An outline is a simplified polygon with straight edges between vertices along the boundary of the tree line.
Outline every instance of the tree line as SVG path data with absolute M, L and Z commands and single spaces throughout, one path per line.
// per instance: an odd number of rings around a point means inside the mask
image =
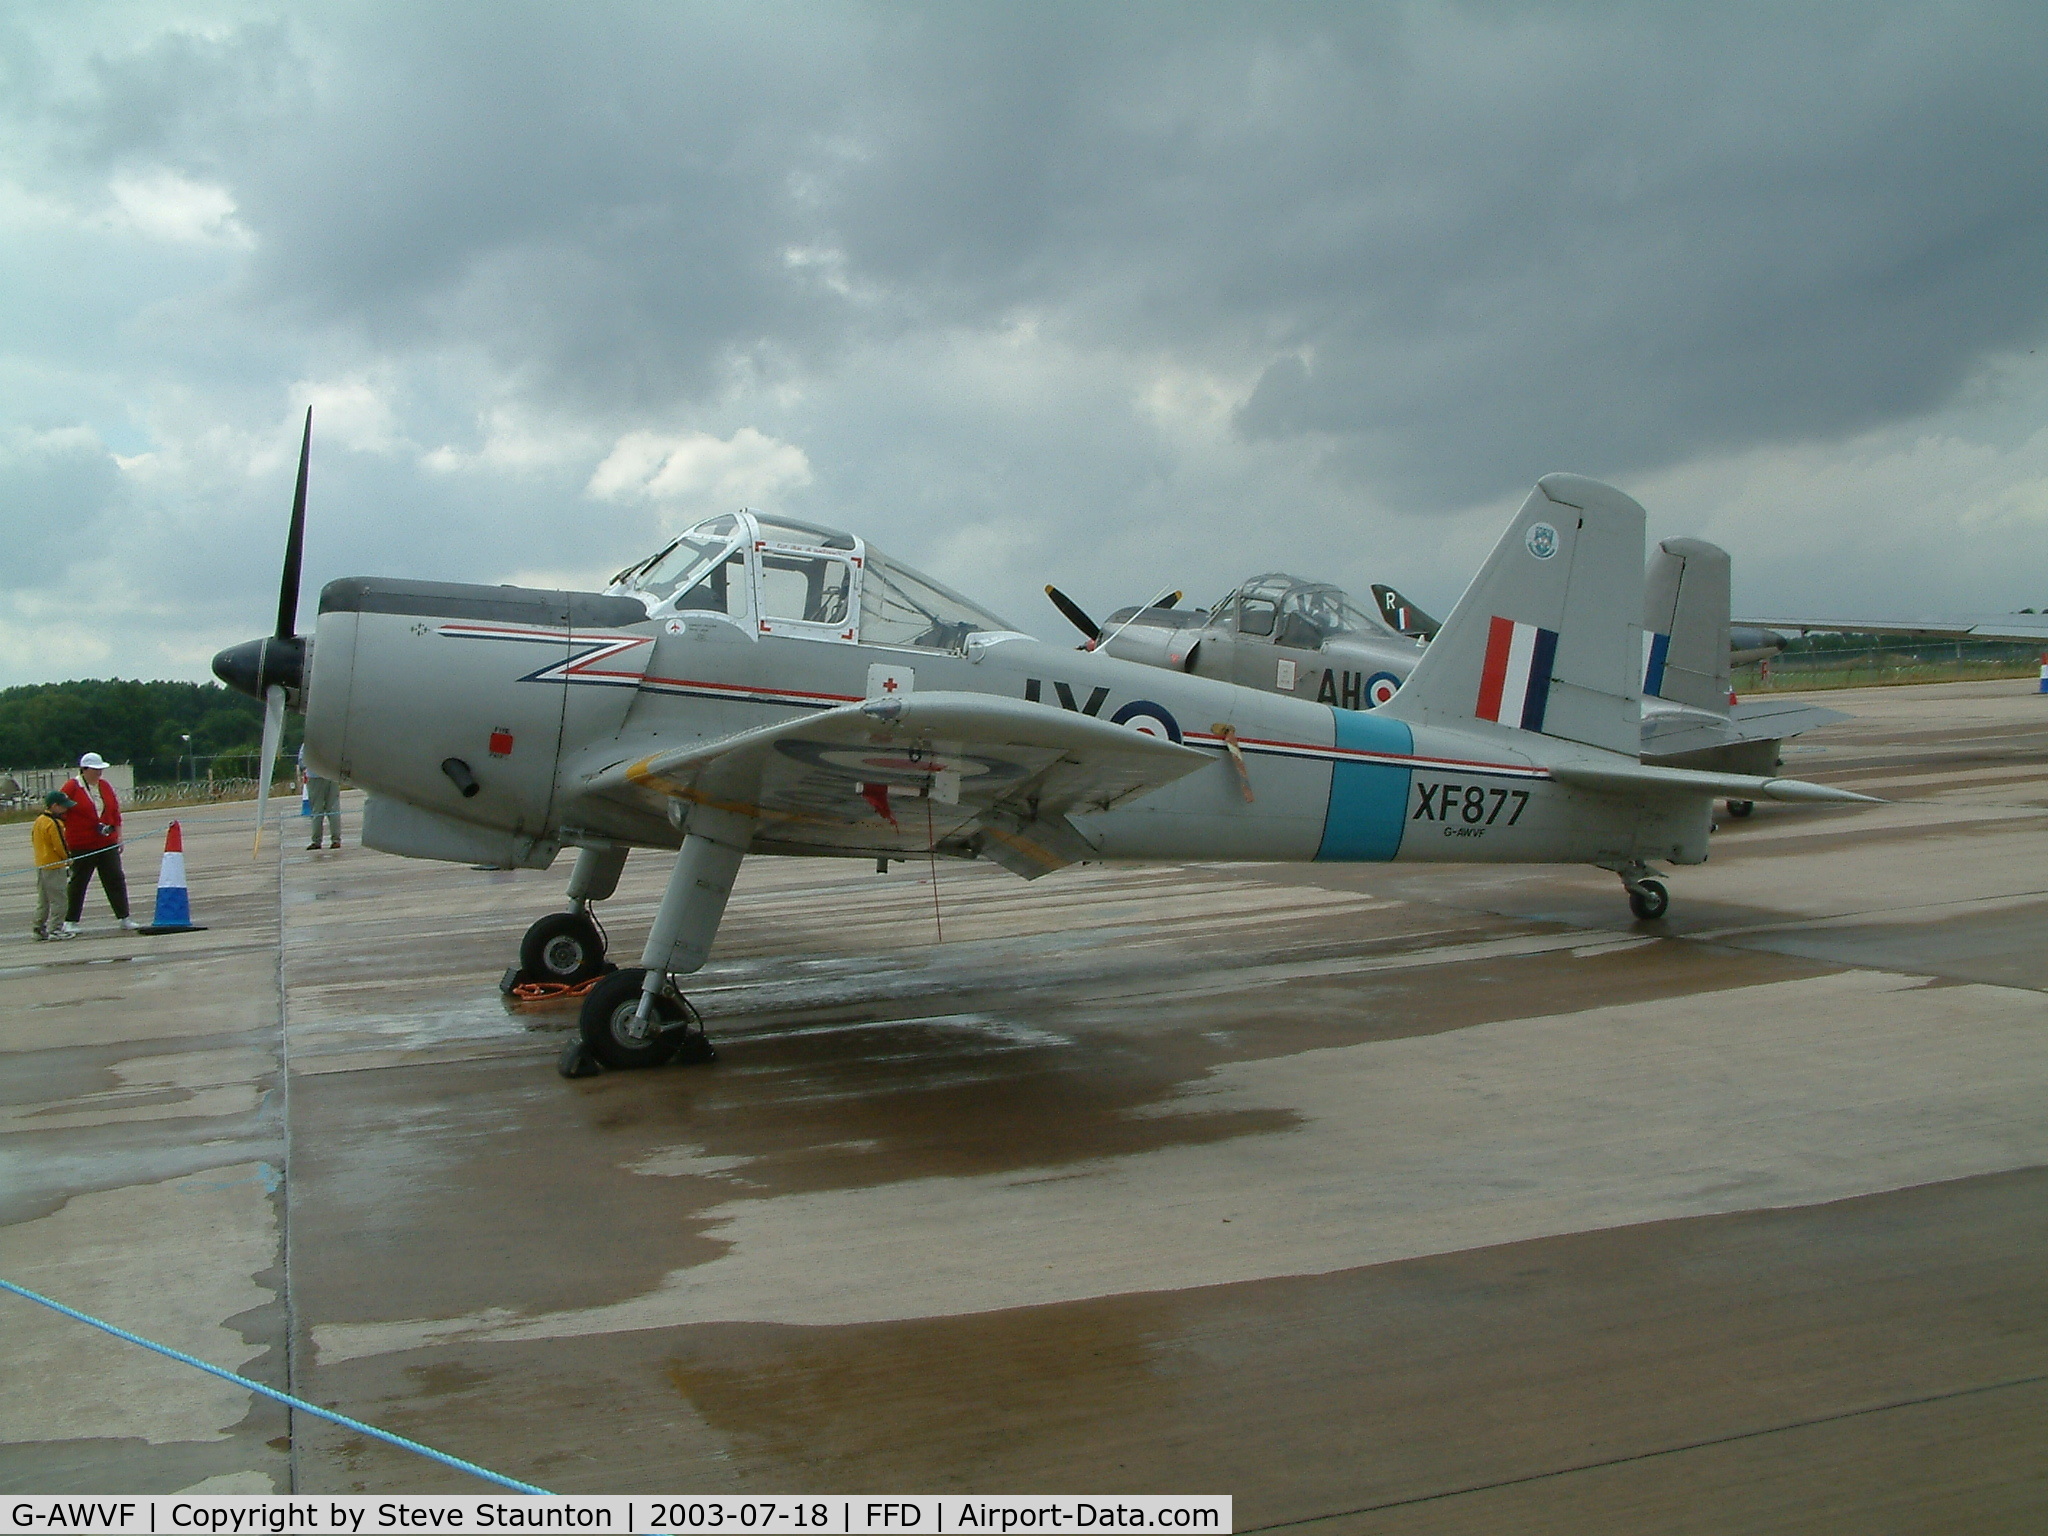
M 113 763 L 132 762 L 138 783 L 205 777 L 210 766 L 223 776 L 247 776 L 260 749 L 263 709 L 259 702 L 214 683 L 83 678 L 60 683 L 23 685 L 0 690 L 0 771 L 48 768 L 75 763 L 84 752 L 96 751 Z M 302 735 L 302 717 L 287 712 L 284 752 L 295 753 Z

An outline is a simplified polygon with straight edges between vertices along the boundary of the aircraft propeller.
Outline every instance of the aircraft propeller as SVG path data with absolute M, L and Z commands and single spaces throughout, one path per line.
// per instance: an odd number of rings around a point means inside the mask
M 282 737 L 284 712 L 292 694 L 303 692 L 307 642 L 296 630 L 307 494 L 312 408 L 307 410 L 282 574 L 275 634 L 224 649 L 213 658 L 212 671 L 228 686 L 263 701 L 265 707 L 258 788 L 255 851 L 258 856 L 276 758 Z
M 1076 603 L 1052 584 L 1047 584 L 1044 589 L 1049 598 L 1060 612 L 1083 633 L 1091 645 L 1099 640 L 1102 632 L 1100 626 Z
M 1086 650 L 1098 649 L 1103 642 L 1104 631 L 1077 603 L 1053 585 L 1047 584 L 1044 590 L 1057 609 L 1087 637 L 1089 643 L 1080 649 Z M 1144 607 L 1134 611 L 1132 616 L 1152 608 L 1171 609 L 1185 593 L 1179 590 L 1172 590 L 1162 594 Z

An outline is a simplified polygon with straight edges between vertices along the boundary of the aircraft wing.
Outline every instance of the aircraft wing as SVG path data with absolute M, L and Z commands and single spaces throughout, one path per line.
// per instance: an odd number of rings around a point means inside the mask
M 1736 623 L 1779 629 L 1852 633 L 1919 635 L 1941 638 L 1971 638 L 2022 643 L 2048 643 L 2048 614 L 2009 613 L 2005 614 L 1966 614 L 1899 619 L 1860 618 L 1842 619 L 1781 618 L 1765 620 L 1742 619 Z
M 1165 785 L 1214 761 L 1213 755 L 1076 712 L 990 695 L 932 692 L 845 706 L 714 741 L 663 751 L 608 766 L 586 782 L 586 792 L 620 798 L 709 804 L 759 819 L 761 840 L 791 846 L 888 854 L 922 853 L 934 842 L 972 838 L 982 853 L 1029 877 L 1074 861 L 1092 851 L 1064 820 L 1067 813 L 1107 808 Z

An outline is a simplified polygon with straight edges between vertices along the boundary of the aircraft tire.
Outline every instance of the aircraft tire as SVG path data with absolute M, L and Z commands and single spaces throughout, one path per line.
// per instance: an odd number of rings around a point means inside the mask
M 1628 892 L 1630 909 L 1639 920 L 1652 921 L 1663 917 L 1669 908 L 1669 892 L 1662 882 L 1652 879 L 1644 879 Z
M 1730 816 L 1740 819 L 1748 817 L 1754 812 L 1754 801 L 1729 799 L 1726 803 L 1726 809 Z
M 603 973 L 606 947 L 595 923 L 585 914 L 574 912 L 551 912 L 530 925 L 520 944 L 520 967 L 527 980 L 575 985 Z
M 646 972 L 638 966 L 612 972 L 585 996 L 579 1020 L 583 1041 L 598 1062 L 614 1071 L 659 1066 L 675 1055 L 681 1042 L 669 1026 L 682 1023 L 687 1018 L 682 1003 L 664 993 L 654 999 L 655 1032 L 637 1037 L 632 1028 Z

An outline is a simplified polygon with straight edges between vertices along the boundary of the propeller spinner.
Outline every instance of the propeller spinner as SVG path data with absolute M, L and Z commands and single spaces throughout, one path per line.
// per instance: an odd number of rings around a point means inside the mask
M 224 649 L 213 658 L 212 670 L 223 683 L 265 704 L 259 781 L 255 849 L 258 854 L 277 753 L 281 741 L 285 708 L 293 696 L 302 696 L 305 683 L 306 641 L 296 630 L 307 492 L 312 409 L 308 406 L 281 582 L 275 634 Z

